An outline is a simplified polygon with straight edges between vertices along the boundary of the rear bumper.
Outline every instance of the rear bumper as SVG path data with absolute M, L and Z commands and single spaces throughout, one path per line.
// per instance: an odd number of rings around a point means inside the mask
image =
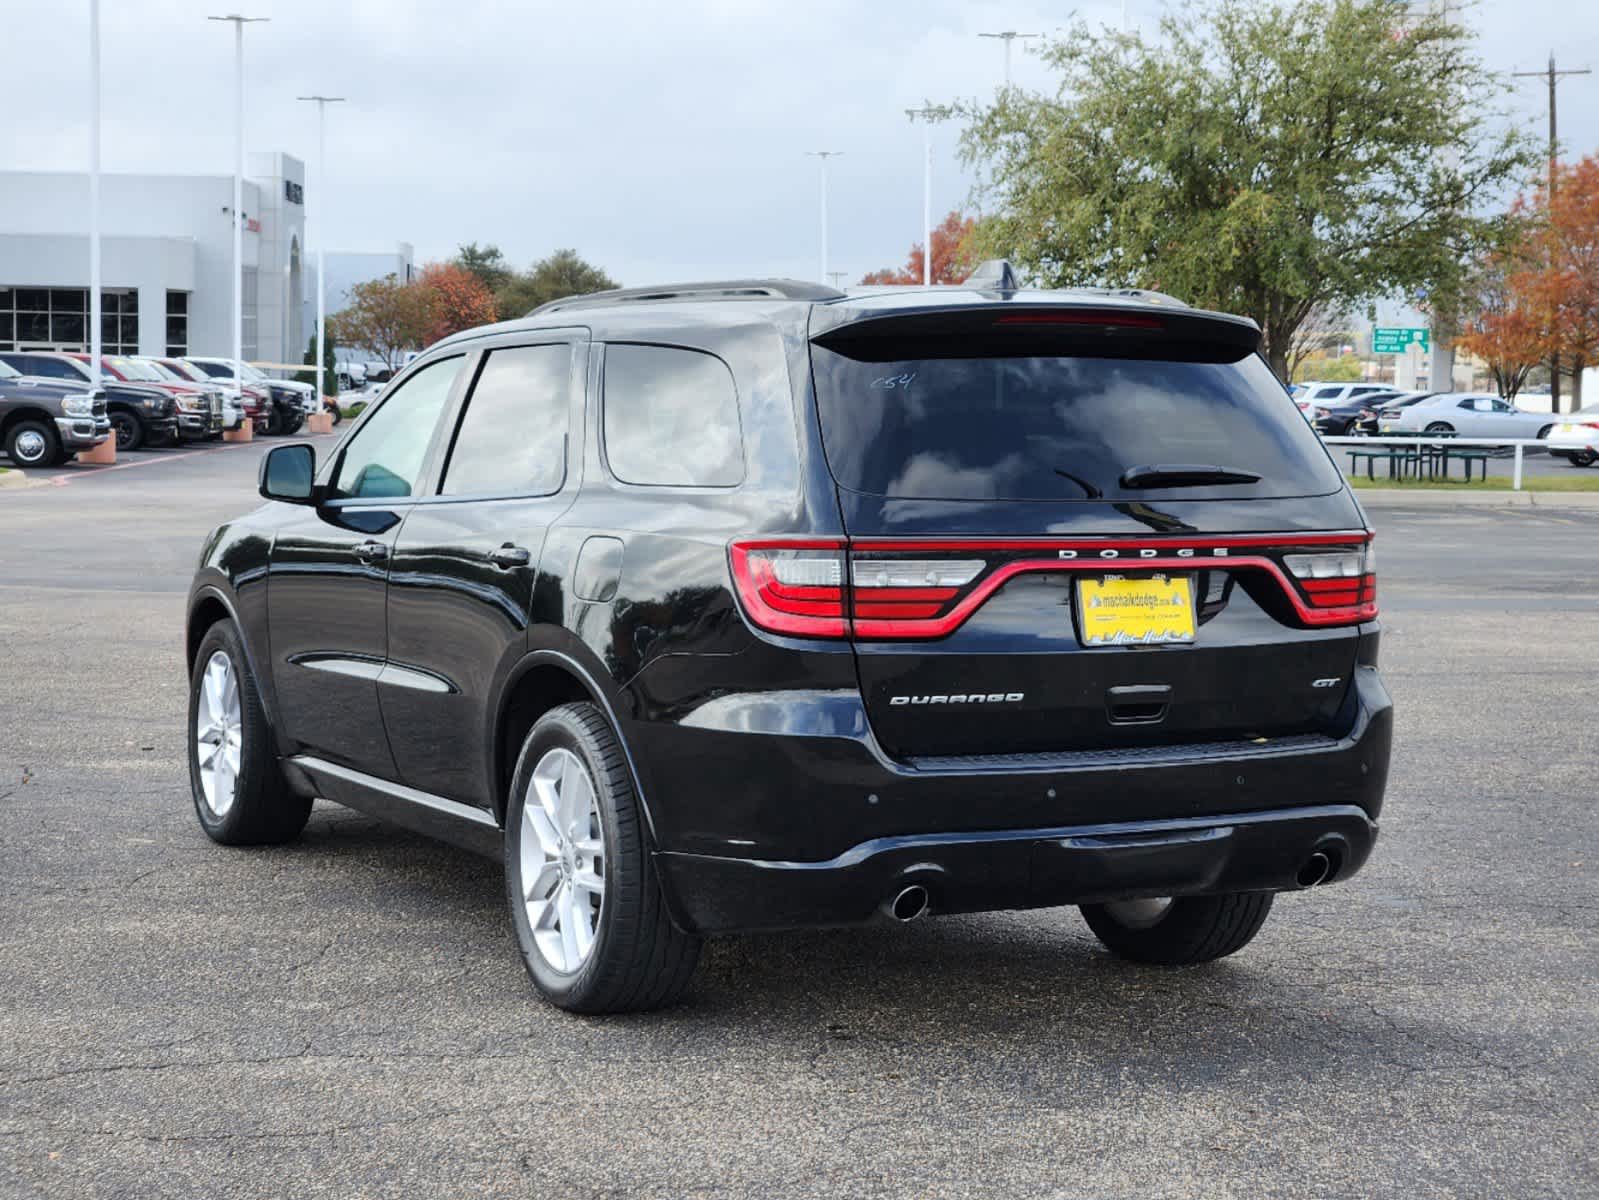
M 1320 850 L 1338 862 L 1333 879 L 1347 878 L 1365 862 L 1375 838 L 1389 768 L 1392 704 L 1373 666 L 1356 670 L 1345 737 L 1289 736 L 1263 744 L 1234 742 L 1055 755 L 1020 755 L 895 761 L 882 754 L 858 710 L 858 693 L 790 693 L 782 703 L 714 701 L 678 723 L 637 722 L 625 731 L 640 771 L 658 850 L 656 857 L 675 918 L 686 928 L 706 933 L 844 924 L 868 920 L 883 901 L 911 882 L 927 887 L 935 911 L 983 911 L 1149 896 L 1292 889 L 1308 858 Z
M 1133 822 L 974 834 L 889 838 L 866 843 L 826 862 L 780 862 L 665 852 L 655 858 L 681 924 L 703 934 L 863 923 L 909 885 L 925 887 L 932 912 L 972 912 L 1100 902 L 1150 896 L 1180 896 L 1296 889 L 1311 857 L 1322 853 L 1332 865 L 1324 883 L 1349 877 L 1364 864 L 1375 842 L 1378 825 L 1354 805 L 1331 805 L 1180 820 Z

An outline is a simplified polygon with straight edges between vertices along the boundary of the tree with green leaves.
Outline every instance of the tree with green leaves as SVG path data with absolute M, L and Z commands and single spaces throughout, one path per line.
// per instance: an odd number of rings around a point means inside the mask
M 1041 51 L 1061 80 L 1053 97 L 1006 88 L 992 105 L 971 112 L 962 152 L 984 175 L 977 194 L 989 213 L 977 233 L 982 256 L 1011 256 L 1047 286 L 1092 285 L 1145 287 L 1170 292 L 1193 304 L 1250 315 L 1261 327 L 1270 364 L 1285 379 L 1296 331 L 1319 306 L 1336 308 L 1379 295 L 1448 297 L 1460 290 L 1462 268 L 1495 233 L 1483 207 L 1525 178 L 1533 160 L 1525 138 L 1490 124 L 1505 84 L 1476 56 L 1470 32 L 1440 11 L 1426 13 L 1392 0 L 1223 0 L 1212 9 L 1186 8 L 1164 16 L 1156 42 L 1079 23 Z
M 571 248 L 558 250 L 538 262 L 525 274 L 517 274 L 496 289 L 495 297 L 500 319 L 505 320 L 519 318 L 540 305 L 556 299 L 615 288 L 619 285 L 601 269 L 587 262 Z
M 330 330 L 324 347 L 323 362 L 323 390 L 337 391 L 337 377 L 334 339 Z M 312 333 L 301 361 L 309 365 L 307 370 L 296 373 L 294 379 L 315 387 L 317 382 L 315 366 L 316 356 L 316 334 Z
M 477 277 L 492 294 L 512 279 L 514 273 L 499 247 L 494 244 L 479 245 L 475 241 L 458 246 L 458 252 L 452 262 Z

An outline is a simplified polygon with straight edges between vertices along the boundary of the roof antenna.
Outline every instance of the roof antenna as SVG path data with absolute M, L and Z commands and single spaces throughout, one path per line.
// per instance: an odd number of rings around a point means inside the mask
M 983 261 L 967 278 L 964 285 L 972 290 L 1011 293 L 1021 290 L 1021 285 L 1010 261 L 1003 259 Z

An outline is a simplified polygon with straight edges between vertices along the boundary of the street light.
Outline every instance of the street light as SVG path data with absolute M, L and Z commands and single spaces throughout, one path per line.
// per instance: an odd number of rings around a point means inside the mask
M 242 351 L 242 186 L 244 166 L 243 101 L 243 27 L 249 23 L 266 22 L 269 18 L 254 18 L 230 13 L 224 16 L 209 16 L 207 20 L 233 23 L 235 31 L 235 61 L 236 67 L 235 114 L 236 153 L 233 186 L 233 352 L 235 382 L 242 396 L 244 382 Z
M 101 384 L 102 324 L 100 209 L 100 147 L 101 127 L 100 82 L 100 0 L 90 0 L 90 167 L 89 180 L 90 202 L 89 224 L 90 286 L 90 367 L 93 387 Z
M 931 261 L 932 257 L 931 234 L 931 204 L 932 148 L 930 133 L 932 123 L 948 118 L 949 112 L 947 108 L 925 104 L 920 108 L 905 110 L 908 118 L 914 122 L 919 121 L 923 124 L 924 142 L 924 237 L 923 241 L 924 257 L 923 286 L 931 286 Z
M 317 315 L 315 362 L 318 412 L 324 395 L 325 329 L 325 255 L 326 233 L 324 219 L 319 216 L 314 227 L 317 234 Z M 313 95 L 297 97 L 299 101 L 313 102 L 317 104 L 318 126 L 317 203 L 325 205 L 327 194 L 327 160 L 325 134 L 325 110 L 329 103 L 344 102 L 344 97 Z M 312 224 L 308 208 L 307 213 L 308 235 Z
M 1035 33 L 1019 33 L 1012 30 L 1000 32 L 980 32 L 978 37 L 1001 39 L 1004 45 L 1004 86 L 1007 91 L 1011 85 L 1012 43 L 1018 39 L 1027 40 L 1042 36 Z
M 820 193 L 821 247 L 821 265 L 820 282 L 826 284 L 828 277 L 829 252 L 828 239 L 828 158 L 843 155 L 838 151 L 807 151 L 807 156 L 817 157 L 820 162 L 821 189 Z

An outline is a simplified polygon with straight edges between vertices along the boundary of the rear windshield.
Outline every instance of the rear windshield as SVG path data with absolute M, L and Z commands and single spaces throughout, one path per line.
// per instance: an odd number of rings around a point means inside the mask
M 893 360 L 874 352 L 870 362 L 813 344 L 813 363 L 826 455 L 837 482 L 851 490 L 886 496 L 926 499 L 1140 499 L 1162 494 L 1194 499 L 1325 494 L 1342 486 L 1341 478 L 1314 433 L 1262 359 L 1252 354 L 1230 363 L 1074 356 L 918 357 Z M 1131 467 L 1177 464 L 1210 466 L 1260 476 L 1259 482 L 1128 489 L 1119 480 Z

